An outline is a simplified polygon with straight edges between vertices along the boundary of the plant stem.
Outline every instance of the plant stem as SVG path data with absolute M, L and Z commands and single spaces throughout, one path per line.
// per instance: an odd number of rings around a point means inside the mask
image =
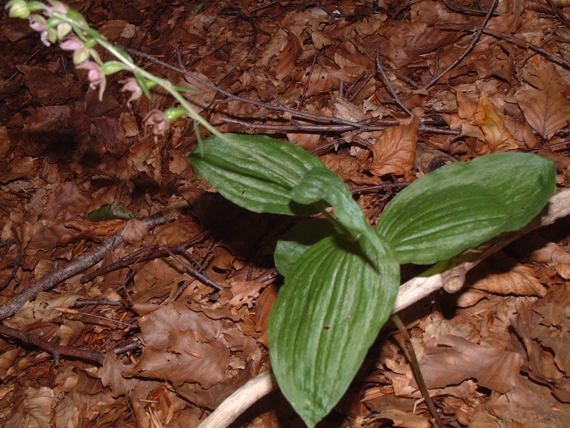
M 402 335 L 404 339 L 405 347 L 407 351 L 407 356 L 412 368 L 418 386 L 432 415 L 436 421 L 437 426 L 442 428 L 443 426 L 440 416 L 430 395 L 421 372 L 419 364 L 408 332 L 400 318 L 397 314 L 393 314 L 392 319 L 395 324 Z

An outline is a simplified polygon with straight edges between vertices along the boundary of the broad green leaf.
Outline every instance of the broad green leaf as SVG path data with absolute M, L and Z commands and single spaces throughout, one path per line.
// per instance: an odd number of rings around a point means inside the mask
M 285 277 L 289 274 L 291 268 L 310 247 L 324 238 L 339 232 L 330 221 L 323 219 L 312 219 L 307 221 L 297 224 L 280 239 L 277 243 L 274 255 L 275 265 L 280 273 Z
M 314 427 L 334 406 L 346 391 L 382 326 L 390 315 L 399 285 L 399 266 L 392 252 L 386 244 L 379 248 L 364 239 L 350 242 L 337 235 L 325 238 L 306 251 L 290 270 L 270 317 L 269 334 L 269 349 L 273 370 L 283 394 L 301 416 L 309 427 Z
M 124 208 L 120 206 L 110 204 L 102 207 L 96 210 L 89 212 L 86 216 L 89 220 L 96 221 L 101 221 L 115 219 L 123 219 L 128 220 L 133 217 L 133 214 L 129 212 L 126 212 Z
M 338 223 L 351 235 L 356 239 L 363 236 L 375 245 L 382 246 L 373 230 L 371 228 L 364 214 L 358 205 L 354 200 L 348 188 L 341 178 L 328 169 L 320 168 L 316 168 L 309 171 L 303 178 L 302 182 L 297 185 L 293 190 L 291 194 L 294 201 L 303 204 L 313 204 L 322 201 L 333 207 Z
M 225 134 L 223 138 L 213 136 L 206 139 L 192 152 L 188 159 L 196 170 L 202 176 L 226 198 L 240 206 L 255 212 L 264 212 L 293 215 L 310 215 L 319 212 L 321 207 L 296 203 L 291 199 L 291 190 L 300 183 L 307 172 L 315 168 L 326 169 L 325 165 L 319 158 L 292 144 L 275 140 L 265 136 L 251 135 Z
M 429 264 L 452 257 L 464 250 L 478 245 L 504 232 L 518 230 L 539 214 L 556 188 L 555 176 L 556 170 L 554 161 L 534 155 L 521 153 L 500 153 L 477 158 L 467 163 L 452 163 L 422 177 L 401 192 L 386 208 L 377 225 L 376 232 L 387 239 L 396 253 L 397 260 L 401 263 Z

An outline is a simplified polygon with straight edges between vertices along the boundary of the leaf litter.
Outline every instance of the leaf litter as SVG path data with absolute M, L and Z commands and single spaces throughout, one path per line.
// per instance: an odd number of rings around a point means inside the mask
M 131 102 L 120 90 L 122 76 L 110 77 L 102 100 L 86 86 L 85 71 L 74 69 L 70 56 L 56 48 L 46 49 L 25 23 L 2 15 L 2 56 L 0 144 L 0 303 L 4 306 L 19 293 L 124 229 L 124 242 L 105 254 L 102 262 L 35 295 L 4 320 L 0 346 L 0 420 L 3 426 L 194 427 L 241 385 L 270 367 L 267 351 L 267 324 L 280 282 L 270 261 L 277 238 L 292 226 L 291 219 L 247 213 L 224 201 L 205 183 L 196 180 L 185 158 L 197 142 L 185 118 L 171 124 L 170 137 L 155 139 L 141 122 L 152 110 L 170 107 L 171 100 L 160 93 Z M 251 0 L 207 2 L 170 3 L 141 0 L 131 3 L 74 0 L 69 2 L 113 42 L 136 51 L 133 55 L 151 71 L 201 91 L 186 95 L 222 131 L 286 135 L 293 143 L 314 152 L 349 185 L 373 224 L 396 191 L 439 165 L 500 151 L 536 152 L 557 161 L 560 188 L 569 184 L 568 138 L 570 70 L 567 51 L 570 30 L 549 3 L 565 6 L 565 2 L 500 1 L 476 44 L 470 48 L 475 24 L 480 26 L 492 2 L 426 0 L 406 3 L 393 1 L 260 2 Z M 427 384 L 447 426 L 569 426 L 570 380 L 570 264 L 568 224 L 563 222 L 520 239 L 470 273 L 469 286 L 458 296 L 436 296 L 403 311 Z M 323 425 L 431 427 L 430 418 L 400 344 L 401 336 L 386 327 L 353 386 Z M 251 427 L 300 426 L 301 422 L 281 398 L 255 406 L 238 424 Z M 137 218 L 90 221 L 85 215 L 108 206 L 119 206 Z M 162 211 L 167 223 L 148 228 L 140 220 Z M 92 359 L 77 356 L 76 350 L 87 350 Z M 167 69 L 152 57 L 180 69 Z M 25 333 L 21 342 L 10 331 Z

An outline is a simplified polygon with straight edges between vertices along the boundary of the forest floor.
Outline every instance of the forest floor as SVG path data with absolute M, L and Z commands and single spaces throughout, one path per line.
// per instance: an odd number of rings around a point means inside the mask
M 197 427 L 227 396 L 270 367 L 266 338 L 269 315 L 282 281 L 275 271 L 272 255 L 277 239 L 294 224 L 295 218 L 250 213 L 224 200 L 207 183 L 197 180 L 186 157 L 197 144 L 191 120 L 172 121 L 168 134 L 156 138 L 143 121 L 152 110 L 170 108 L 174 101 L 159 91 L 130 103 L 122 88 L 123 72 L 108 77 L 103 98 L 87 84 L 86 71 L 75 69 L 70 54 L 56 46 L 44 46 L 25 20 L 10 19 L 4 10 L 0 23 L 0 320 L 0 426 L 13 427 Z M 516 151 L 540 154 L 556 161 L 558 191 L 570 186 L 570 11 L 553 6 L 564 1 L 499 0 L 490 14 L 490 0 L 314 0 L 161 1 L 75 0 L 68 3 L 113 43 L 127 48 L 136 61 L 151 72 L 200 91 L 187 96 L 210 122 L 223 132 L 259 133 L 287 140 L 316 154 L 348 184 L 372 225 L 398 190 L 438 166 L 495 152 Z M 402 312 L 430 392 L 446 427 L 569 427 L 570 419 L 570 222 L 564 219 L 554 225 L 531 232 L 480 264 L 459 294 L 436 293 Z M 321 427 L 431 427 L 434 422 L 418 390 L 396 329 L 388 324 L 375 343 L 351 388 Z M 247 411 L 232 427 L 301 427 L 305 425 L 277 390 Z M 104 207 L 98 218 L 85 215 Z

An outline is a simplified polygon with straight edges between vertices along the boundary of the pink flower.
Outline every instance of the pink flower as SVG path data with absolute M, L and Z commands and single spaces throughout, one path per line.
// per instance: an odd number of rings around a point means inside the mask
M 88 70 L 87 76 L 90 83 L 90 89 L 95 89 L 99 85 L 99 99 L 102 100 L 102 99 L 106 84 L 106 79 L 104 75 L 101 70 L 101 67 L 96 63 L 92 61 L 86 61 L 76 66 L 79 69 L 84 69 Z
M 164 113 L 159 110 L 152 110 L 145 116 L 144 121 L 145 126 L 152 126 L 152 131 L 154 135 L 160 135 L 165 134 L 169 127 L 170 123 L 164 114 Z
M 76 36 L 72 35 L 60 44 L 60 47 L 65 50 L 72 51 L 74 52 L 73 56 L 73 60 L 74 64 L 80 64 L 89 59 L 90 54 L 91 50 L 86 47 L 84 42 Z
M 119 82 L 119 83 L 124 84 L 120 90 L 122 92 L 128 91 L 131 92 L 131 95 L 127 102 L 128 103 L 135 100 L 139 99 L 142 95 L 142 90 L 139 85 L 135 78 L 131 77 L 126 79 Z

